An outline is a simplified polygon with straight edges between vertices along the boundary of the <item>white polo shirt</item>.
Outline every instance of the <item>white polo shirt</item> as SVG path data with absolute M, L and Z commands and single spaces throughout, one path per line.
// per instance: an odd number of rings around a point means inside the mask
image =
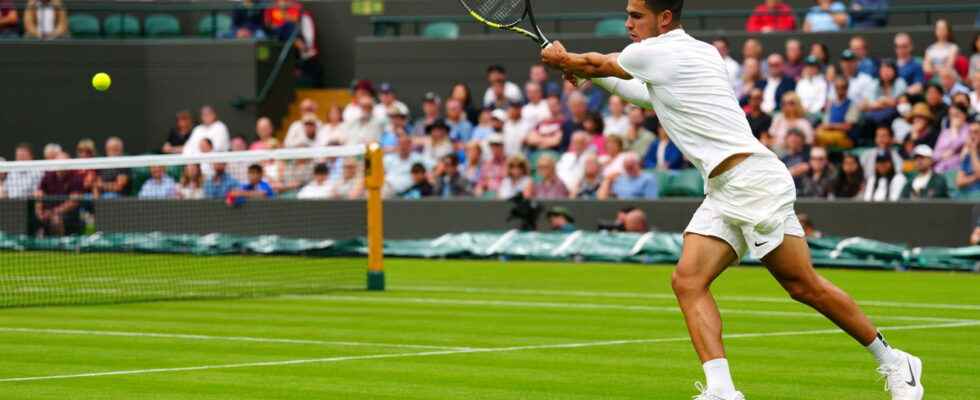
M 736 154 L 742 153 L 761 154 L 773 154 L 754 137 L 746 117 L 737 100 L 728 77 L 728 70 L 718 51 L 711 45 L 693 38 L 681 29 L 675 29 L 662 35 L 629 45 L 619 56 L 618 61 L 622 68 L 645 86 L 649 93 L 649 100 L 671 140 L 702 174 L 707 182 L 710 173 L 723 161 Z

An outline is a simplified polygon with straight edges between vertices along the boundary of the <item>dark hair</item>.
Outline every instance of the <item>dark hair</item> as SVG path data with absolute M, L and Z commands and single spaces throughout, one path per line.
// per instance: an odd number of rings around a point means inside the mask
M 724 37 L 717 37 L 711 42 L 713 43 L 718 42 L 722 42 L 726 47 L 730 47 L 730 44 L 728 40 Z
M 315 166 L 313 171 L 314 175 L 325 175 L 329 173 L 328 165 L 321 163 Z
M 15 150 L 24 149 L 28 151 L 33 155 L 33 145 L 27 142 L 21 142 L 16 145 Z
M 980 46 L 977 45 L 978 42 L 980 42 L 980 33 L 978 33 L 974 38 L 973 42 L 972 42 L 974 53 L 980 53 Z
M 894 132 L 892 128 L 888 125 L 886 124 L 881 124 L 883 125 L 878 125 L 875 129 L 875 133 L 879 130 L 884 129 L 888 132 L 890 137 L 894 138 Z
M 604 120 L 600 114 L 593 112 L 589 112 L 584 120 L 589 120 L 593 122 L 595 126 L 596 132 L 601 135 L 605 132 Z
M 649 9 L 657 13 L 663 12 L 670 9 L 674 16 L 674 23 L 679 22 L 682 14 L 684 0 L 645 0 L 646 4 Z
M 864 181 L 864 172 L 859 159 L 855 154 L 845 153 L 842 160 L 853 159 L 858 169 L 852 174 L 844 173 L 842 168 L 835 183 L 833 192 L 835 197 L 846 198 L 852 198 L 858 194 Z
M 261 165 L 257 164 L 251 164 L 248 168 L 248 172 L 251 173 L 263 174 L 263 168 Z
M 928 91 L 928 89 L 934 89 L 938 90 L 941 95 L 945 95 L 945 89 L 938 83 L 933 83 L 935 82 L 927 84 L 926 91 Z
M 828 46 L 827 46 L 823 43 L 818 42 L 816 43 L 811 44 L 811 51 L 813 46 L 815 46 L 820 48 L 823 54 L 824 59 L 820 60 L 821 64 L 828 64 L 830 60 L 830 55 Z
M 411 167 L 411 173 L 424 173 L 427 171 L 426 170 L 425 166 L 421 163 L 414 163 Z
M 880 70 L 886 67 L 891 68 L 894 73 L 894 75 L 891 82 L 888 83 L 893 83 L 897 81 L 900 77 L 898 71 L 897 64 L 893 60 L 889 59 L 884 59 L 886 60 L 882 60 L 879 70 L 879 80 L 880 78 Z
M 201 142 L 206 142 L 209 146 L 213 148 L 213 142 L 208 138 L 205 138 L 201 139 Z
M 498 72 L 502 74 L 506 74 L 506 70 L 502 65 L 494 64 L 495 65 L 491 65 L 487 68 L 486 73 L 489 74 L 494 72 Z
M 449 154 L 445 156 L 444 155 L 443 160 L 448 162 L 453 166 L 458 166 L 459 162 L 459 157 L 455 154 Z
M 472 92 L 470 88 L 466 83 L 461 82 L 457 82 L 453 84 L 450 94 L 451 97 L 453 91 L 455 91 L 455 88 L 460 86 L 464 88 L 466 95 L 466 99 L 462 100 L 462 104 L 464 109 L 468 109 L 472 108 Z

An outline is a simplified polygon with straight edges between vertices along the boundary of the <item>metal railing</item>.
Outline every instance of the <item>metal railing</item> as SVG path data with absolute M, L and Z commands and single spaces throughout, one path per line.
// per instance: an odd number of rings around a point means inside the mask
M 437 22 L 452 22 L 460 24 L 480 24 L 462 12 L 456 15 L 430 16 L 375 16 L 370 19 L 375 36 L 400 36 L 405 25 L 411 26 L 414 35 L 420 35 L 425 24 Z M 850 16 L 881 15 L 885 17 L 903 15 L 921 15 L 923 25 L 931 25 L 938 15 L 959 14 L 977 15 L 980 11 L 980 3 L 967 5 L 922 5 L 892 6 L 886 10 L 848 11 Z M 550 23 L 553 33 L 563 33 L 562 22 L 597 22 L 607 19 L 619 18 L 625 19 L 624 12 L 593 12 L 591 13 L 563 13 L 534 15 L 539 23 Z M 682 19 L 686 24 L 696 20 L 693 29 L 701 30 L 711 29 L 709 25 L 710 21 L 719 19 L 742 18 L 746 19 L 753 15 L 753 10 L 745 9 L 736 10 L 702 10 L 684 11 Z M 809 7 L 804 9 L 794 9 L 792 13 L 801 24 L 810 11 Z M 483 33 L 490 33 L 493 29 L 481 24 Z

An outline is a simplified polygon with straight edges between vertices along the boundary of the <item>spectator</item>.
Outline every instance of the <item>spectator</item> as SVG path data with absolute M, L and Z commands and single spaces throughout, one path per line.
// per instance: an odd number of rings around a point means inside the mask
M 927 104 L 920 103 L 913 106 L 912 115 L 912 125 L 906 141 L 916 145 L 921 144 L 925 144 L 931 147 L 935 145 L 938 138 L 938 134 L 933 125 L 934 117 Z
M 68 17 L 67 12 L 62 0 L 28 0 L 24 12 L 24 37 L 45 40 L 64 38 L 68 37 Z
M 802 106 L 800 98 L 796 93 L 791 91 L 786 93 L 782 98 L 783 111 L 774 118 L 769 132 L 773 139 L 775 147 L 778 149 L 784 148 L 787 133 L 791 130 L 797 130 L 803 134 L 805 139 L 805 143 L 809 145 L 814 143 L 814 133 L 812 125 L 806 117 L 806 114 Z
M 741 69 L 741 76 L 739 80 L 736 84 L 735 92 L 736 96 L 740 101 L 740 103 L 744 104 L 752 90 L 756 89 L 757 84 L 762 80 L 762 75 L 759 60 L 752 58 L 746 58 Z
M 439 96 L 432 92 L 427 92 L 423 98 L 422 106 L 423 116 L 416 120 L 413 126 L 414 126 L 413 135 L 417 137 L 424 137 L 426 132 L 426 127 L 433 123 L 440 118 L 440 108 L 441 100 Z
M 768 114 L 772 114 L 776 111 L 780 111 L 782 106 L 781 101 L 786 93 L 794 91 L 796 84 L 793 79 L 785 75 L 784 70 L 784 61 L 783 56 L 777 53 L 770 55 L 767 61 L 769 70 L 767 79 L 759 81 L 756 86 L 763 91 L 763 96 L 762 110 Z
M 889 0 L 852 0 L 851 4 L 852 26 L 856 28 L 866 28 L 883 27 L 887 24 L 888 16 L 887 12 L 888 8 Z
M 980 32 L 974 38 L 972 42 L 972 47 L 973 53 L 969 60 L 969 65 L 967 77 L 975 77 L 980 71 Z
M 785 44 L 785 56 L 784 75 L 791 78 L 795 81 L 799 79 L 802 73 L 804 66 L 804 59 L 801 41 L 794 39 L 788 39 Z
M 0 172 L 0 199 L 4 199 L 7 198 L 7 195 L 5 187 L 6 184 L 7 174 L 6 172 Z M 0 157 L 0 163 L 6 162 L 6 158 Z
M 286 148 L 309 148 L 314 146 L 319 141 L 326 141 L 322 138 L 318 138 L 318 134 L 320 131 L 320 123 L 318 118 L 313 114 L 306 114 L 301 118 L 302 130 L 296 135 L 287 136 L 283 146 Z
M 294 0 L 274 0 L 273 5 L 265 9 L 264 14 L 264 23 L 266 32 L 272 37 L 277 39 L 281 42 L 286 42 L 299 25 L 303 10 L 302 5 L 298 2 Z
M 544 97 L 546 98 L 552 96 L 560 96 L 562 89 L 559 84 L 549 79 L 548 71 L 545 65 L 540 63 L 531 65 L 529 72 L 529 82 L 535 82 L 543 89 Z
M 925 101 L 932 113 L 932 129 L 938 132 L 942 128 L 943 124 L 947 117 L 948 113 L 948 105 L 945 100 L 946 100 L 945 92 L 942 86 L 933 82 L 932 84 L 927 85 L 926 92 Z
M 837 172 L 835 167 L 828 162 L 828 155 L 826 149 L 822 147 L 813 147 L 810 152 L 809 167 L 809 171 L 801 179 L 801 188 L 799 191 L 799 197 L 806 197 L 827 198 L 833 193 L 834 183 L 837 178 Z
M 426 133 L 429 139 L 424 143 L 423 155 L 428 158 L 434 160 L 441 160 L 446 156 L 455 152 L 455 149 L 449 136 L 450 128 L 441 118 L 426 127 Z
M 623 221 L 623 228 L 625 232 L 634 233 L 644 233 L 649 232 L 649 227 L 646 215 L 642 210 L 634 209 L 625 214 Z
M 583 163 L 583 176 L 573 188 L 571 195 L 576 199 L 583 199 L 594 200 L 598 198 L 598 194 L 603 182 L 603 178 L 601 172 L 601 166 L 596 155 L 592 154 L 587 154 Z
M 264 175 L 263 167 L 258 164 L 253 164 L 248 167 L 248 181 L 238 189 L 230 191 L 229 196 L 235 198 L 258 199 L 265 198 L 270 199 L 275 197 L 275 192 L 270 184 L 263 179 Z
M 342 129 L 346 134 L 348 139 L 347 144 L 365 144 L 378 141 L 385 128 L 385 121 L 374 113 L 375 105 L 372 98 L 368 96 L 363 96 L 357 99 L 357 103 L 361 110 L 358 118 L 350 120 L 346 120 Z
M 568 199 L 570 195 L 566 185 L 559 177 L 556 173 L 555 160 L 551 154 L 546 153 L 540 156 L 537 161 L 537 172 L 539 177 L 538 181 L 532 184 L 532 198 L 547 200 L 562 199 Z
M 765 2 L 757 6 L 747 21 L 746 28 L 747 32 L 760 32 L 764 33 L 775 32 L 787 32 L 796 30 L 796 18 L 793 12 L 792 7 L 780 0 L 765 0 Z
M 672 143 L 664 127 L 660 126 L 658 129 L 658 135 L 656 140 L 651 143 L 649 147 L 645 152 L 646 155 L 643 160 L 643 168 L 648 169 L 655 169 L 663 171 L 672 170 L 678 170 L 684 168 L 684 158 L 678 147 Z
M 64 152 L 62 148 L 59 144 L 55 143 L 49 143 L 44 146 L 42 154 L 43 154 L 45 160 L 54 160 L 59 158 Z
M 859 72 L 857 59 L 855 53 L 849 49 L 842 51 L 840 66 L 842 76 L 848 80 L 848 98 L 859 105 L 873 100 L 875 89 L 875 79 L 868 75 Z M 837 98 L 836 93 L 832 90 L 829 96 L 831 98 Z
M 811 43 L 810 49 L 809 56 L 816 58 L 821 66 L 830 65 L 830 59 L 828 47 L 824 44 L 819 42 Z
M 215 152 L 223 152 L 228 151 L 230 144 L 230 135 L 228 129 L 224 123 L 218 119 L 217 115 L 211 106 L 206 105 L 201 108 L 200 115 L 201 123 L 193 129 L 191 134 L 184 146 L 182 153 L 185 155 L 193 155 L 200 154 L 200 142 L 204 139 L 209 139 Z
M 971 235 L 969 242 L 971 246 L 975 246 L 980 245 L 980 220 L 978 220 L 976 225 Z M 980 16 L 978 16 L 978 19 L 980 19 Z
M 507 161 L 507 156 L 504 147 L 504 138 L 499 134 L 493 134 L 488 139 L 488 144 L 490 149 L 489 156 L 483 163 L 481 167 L 480 182 L 475 189 L 475 194 L 481 197 L 485 195 L 495 195 L 508 172 Z
M 980 191 L 980 120 L 974 120 L 970 125 L 970 135 L 964 149 L 964 153 L 961 166 L 956 178 L 956 184 L 961 193 L 973 197 Z
M 770 129 L 773 121 L 771 116 L 763 111 L 762 110 L 761 106 L 763 99 L 763 93 L 761 89 L 754 88 L 749 95 L 748 100 L 748 105 L 747 118 L 751 129 L 755 137 L 758 138 L 764 134 L 768 135 Z
M 450 128 L 449 136 L 453 142 L 460 143 L 464 143 L 469 142 L 472 136 L 473 124 L 467 119 L 463 105 L 459 100 L 453 99 L 446 100 L 446 116 L 444 121 Z
M 952 104 L 952 97 L 959 93 L 970 93 L 970 88 L 960 82 L 960 78 L 957 72 L 952 68 L 939 68 L 939 79 L 938 81 L 943 90 L 944 94 L 943 101 L 948 104 Z
M 183 147 L 191 135 L 193 124 L 192 118 L 189 111 L 184 110 L 177 113 L 175 127 L 171 128 L 167 139 L 162 148 L 162 152 L 166 154 L 179 154 L 183 152 Z
M 625 159 L 627 154 L 633 154 L 623 151 L 623 141 L 621 137 L 613 135 L 606 137 L 604 147 L 606 151 L 606 155 L 600 155 L 599 160 L 604 166 L 603 171 L 603 175 L 607 176 L 611 174 L 619 174 L 623 171 Z
M 407 105 L 398 99 L 395 91 L 392 85 L 388 83 L 382 83 L 379 88 L 379 98 L 380 102 L 377 106 L 376 116 L 388 118 L 387 117 L 394 114 L 403 115 L 408 119 L 410 115 L 410 111 Z M 468 98 L 464 100 L 459 100 L 464 107 L 464 111 L 468 112 L 470 108 Z
M 781 159 L 787 167 L 794 179 L 798 192 L 801 188 L 802 182 L 802 177 L 809 172 L 809 152 L 806 145 L 803 132 L 798 129 L 790 129 L 786 135 L 785 144 L 785 153 Z
M 161 166 L 151 166 L 149 170 L 150 172 L 150 178 L 143 184 L 137 196 L 142 199 L 171 199 L 177 197 L 177 187 L 175 181 L 171 177 L 167 175 L 165 167 Z
M 464 83 L 458 82 L 454 84 L 450 93 L 450 99 L 456 99 L 462 104 L 468 120 L 472 123 L 476 123 L 480 114 L 483 109 L 482 107 L 477 107 L 473 105 L 472 92 L 468 85 Z
M 864 151 L 860 156 L 860 164 L 868 179 L 872 179 L 875 169 L 874 167 L 876 158 L 879 153 L 889 154 L 892 159 L 892 164 L 898 166 L 903 165 L 903 159 L 900 153 L 895 147 L 894 135 L 891 129 L 885 126 L 881 126 L 876 129 L 874 141 L 875 147 Z
M 894 41 L 894 45 L 896 57 L 896 66 L 898 70 L 898 75 L 905 81 L 908 86 L 907 91 L 913 94 L 921 93 L 924 88 L 926 81 L 922 63 L 917 60 L 913 55 L 914 46 L 910 35 L 903 32 L 896 34 Z
M 764 55 L 764 49 L 761 42 L 755 38 L 747 38 L 743 44 L 742 54 L 743 62 L 752 59 L 760 63 Z M 766 68 L 763 65 L 762 68 Z M 742 67 L 744 68 L 744 64 Z
M 129 170 L 124 168 L 114 168 L 112 169 L 102 169 L 97 172 L 98 179 L 96 195 L 107 200 L 129 195 L 130 174 Z M 124 155 L 124 147 L 122 139 L 115 137 L 110 137 L 105 144 L 105 153 L 106 157 L 120 157 Z
M 603 118 L 596 113 L 588 112 L 582 123 L 582 130 L 589 134 L 591 139 L 592 147 L 600 156 L 606 155 L 605 146 L 606 137 L 603 133 L 605 129 Z M 622 135 L 618 134 L 614 136 L 619 136 L 622 140 Z
M 527 104 L 523 106 L 521 114 L 524 121 L 529 125 L 534 126 L 543 121 L 550 119 L 552 116 L 551 112 L 543 93 L 543 88 L 537 82 L 528 82 L 525 86 L 525 91 L 527 98 Z
M 885 125 L 890 126 L 894 120 L 899 116 L 897 109 L 898 99 L 907 91 L 907 84 L 904 79 L 898 75 L 896 64 L 890 60 L 886 60 L 881 63 L 878 74 L 879 79 L 876 87 L 875 94 L 872 101 L 863 105 L 862 109 L 868 122 L 870 127 Z
M 574 219 L 566 208 L 562 207 L 551 207 L 546 214 L 551 230 L 555 232 L 571 233 L 576 231 L 577 229 L 574 225 Z
M 411 171 L 412 166 L 416 164 L 422 164 L 424 168 L 428 168 L 433 164 L 432 160 L 425 157 L 421 154 L 413 151 L 413 143 L 411 138 L 407 136 L 399 136 L 397 147 L 395 151 L 384 156 L 384 164 L 386 185 L 388 190 L 392 193 L 401 193 L 407 190 L 412 186 L 413 182 Z
M 344 145 L 347 141 L 347 135 L 343 128 L 343 115 L 342 110 L 338 105 L 333 105 L 327 109 L 327 120 L 321 125 L 318 137 L 326 141 L 317 144 L 317 146 L 327 146 Z
M 953 68 L 957 57 L 959 54 L 959 49 L 953 36 L 953 32 L 951 26 L 947 20 L 941 18 L 936 21 L 934 27 L 935 42 L 926 49 L 923 67 L 927 77 L 935 75 L 943 68 Z
M 822 123 L 818 126 L 816 134 L 817 138 L 816 142 L 820 145 L 841 148 L 850 148 L 854 146 L 854 139 L 851 134 L 852 130 L 861 117 L 860 110 L 856 102 L 847 97 L 849 83 L 844 77 L 838 77 L 834 83 L 834 93 L 836 97 L 832 98 L 827 106 L 826 111 L 822 119 Z
M 920 145 L 915 147 L 913 152 L 916 168 L 916 174 L 914 178 L 906 184 L 901 195 L 901 199 L 923 199 L 944 198 L 948 198 L 948 191 L 945 180 L 942 176 L 933 173 L 933 151 L 927 145 Z
M 498 65 L 491 65 L 487 70 L 486 75 L 487 81 L 489 86 L 484 95 L 482 104 L 486 107 L 500 108 L 508 102 L 519 102 L 523 101 L 523 97 L 520 87 L 514 83 L 507 80 L 507 73 L 505 67 Z
M 433 196 L 435 192 L 433 187 L 427 176 L 427 171 L 425 166 L 420 163 L 415 163 L 410 167 L 411 186 L 398 194 L 399 198 L 414 199 L 419 199 Z
M 360 101 L 363 98 L 368 98 L 372 104 L 371 113 L 378 119 L 382 120 L 382 123 L 386 123 L 387 111 L 381 107 L 376 107 L 375 100 L 376 91 L 372 82 L 368 80 L 360 80 L 355 82 L 352 88 L 352 100 L 344 109 L 342 115 L 342 121 L 347 122 L 357 120 L 364 116 L 362 104 Z
M 395 150 L 401 137 L 411 139 L 409 132 L 408 121 L 408 115 L 398 109 L 393 109 L 388 117 L 389 123 L 381 137 L 379 143 L 385 153 L 389 153 Z M 322 140 L 325 142 L 328 140 Z
M 228 164 L 224 163 L 215 163 L 210 165 L 214 173 L 209 177 L 205 177 L 204 192 L 205 197 L 209 199 L 223 199 L 231 192 L 240 188 L 240 183 L 228 174 L 226 170 Z M 202 166 L 201 171 L 205 169 Z
M 595 153 L 590 148 L 589 144 L 590 140 L 589 134 L 583 131 L 579 131 L 573 134 L 571 142 L 568 151 L 561 156 L 556 166 L 556 172 L 558 176 L 565 184 L 569 188 L 573 188 L 577 186 L 584 173 L 585 161 L 586 157 Z
M 75 173 L 81 176 L 84 188 L 87 196 L 96 196 L 98 192 L 98 170 L 94 169 L 87 169 L 83 170 L 75 170 Z M 97 154 L 95 142 L 91 139 L 86 138 L 80 140 L 76 145 L 76 158 L 80 159 L 84 159 L 96 157 Z
M 84 194 L 82 176 L 72 171 L 65 170 L 45 172 L 35 193 L 36 201 L 34 205 L 35 216 L 40 227 L 39 236 L 57 236 L 70 235 L 76 233 L 80 230 L 80 221 L 78 209 L 79 203 L 78 199 Z M 62 152 L 56 155 L 56 159 L 63 160 L 69 158 L 66 153 Z
M 300 113 L 300 118 L 289 125 L 283 145 L 288 148 L 293 147 L 293 143 L 305 141 L 302 139 L 305 135 L 305 118 L 310 117 L 316 120 L 317 130 L 322 123 L 317 116 L 319 107 L 318 103 L 309 98 L 304 98 L 300 103 L 299 109 Z
M 823 235 L 821 231 L 817 230 L 811 219 L 808 214 L 802 213 L 798 213 L 797 216 L 801 226 L 803 227 L 804 235 L 807 238 L 821 238 Z
M 730 54 L 730 48 L 728 40 L 723 37 L 715 38 L 712 43 L 718 51 L 722 58 L 726 66 L 726 69 L 728 73 L 728 77 L 734 90 L 740 77 L 740 73 L 741 67 L 738 62 L 733 59 Z
M 485 109 L 480 113 L 479 120 L 479 125 L 474 128 L 470 143 L 476 143 L 481 146 L 481 150 L 488 149 L 486 141 L 492 135 L 503 132 L 503 126 L 508 117 L 507 111 L 501 110 L 495 110 Z
M 264 30 L 264 10 L 261 5 L 257 5 L 251 0 L 242 0 L 235 8 L 232 12 L 232 23 L 231 32 L 224 34 L 239 39 L 249 39 L 254 38 L 260 40 L 264 40 L 267 36 Z
M 937 140 L 935 150 L 935 172 L 942 174 L 947 172 L 956 170 L 960 165 L 964 147 L 970 134 L 970 125 L 967 120 L 968 112 L 967 108 L 960 106 L 954 106 L 949 108 L 949 126 L 943 129 Z M 929 152 L 932 153 L 931 147 Z M 920 149 L 917 145 L 916 149 Z
M 558 97 L 550 97 L 547 100 L 552 117 L 539 123 L 534 130 L 527 134 L 524 142 L 529 150 L 533 151 L 550 150 L 558 150 L 561 146 L 563 135 L 563 127 L 565 122 L 562 116 L 560 103 Z M 513 143 L 513 136 L 517 136 L 517 132 L 509 132 L 505 123 L 505 143 Z M 580 95 L 576 99 L 577 107 L 585 108 L 585 101 L 584 96 Z M 509 156 L 516 153 L 508 152 Z
M 980 114 L 980 72 L 977 72 L 972 75 L 972 87 L 973 91 L 968 96 L 972 105 L 972 114 Z
M 858 63 L 858 72 L 873 77 L 878 76 L 878 62 L 868 54 L 867 43 L 866 39 L 862 36 L 853 36 L 849 42 L 849 48 L 854 54 Z
M 9 38 L 18 38 L 20 35 L 19 23 L 19 18 L 17 10 L 12 0 L 0 0 L 0 39 Z
M 249 150 L 270 150 L 270 139 L 273 139 L 274 127 L 272 121 L 267 117 L 261 117 L 256 122 L 255 130 L 257 139 L 249 145 Z
M 475 189 L 481 179 L 483 160 L 483 150 L 482 143 L 474 141 L 471 141 L 465 145 L 465 163 L 461 169 L 460 167 L 460 173 L 467 182 L 467 188 Z
M 525 147 L 525 142 L 529 147 L 531 142 L 526 142 L 530 137 L 532 130 L 537 127 L 528 125 L 522 118 L 522 104 L 514 102 L 509 105 L 506 118 L 503 124 L 501 133 L 505 152 L 508 156 L 523 154 Z M 561 121 L 561 107 L 557 97 L 550 97 L 546 100 L 551 112 L 552 118 L 548 120 L 554 127 L 552 132 L 560 131 Z M 543 124 L 538 124 L 539 129 Z M 543 129 L 544 132 L 550 129 Z
M 816 0 L 817 5 L 813 6 L 807 14 L 803 24 L 803 31 L 808 32 L 836 32 L 847 28 L 849 24 L 849 18 L 846 7 L 842 2 L 830 0 Z
M 635 154 L 627 153 L 624 157 L 622 172 L 615 171 L 607 174 L 598 195 L 599 199 L 606 199 L 612 197 L 625 200 L 640 199 L 657 199 L 659 188 L 656 177 L 652 174 L 641 170 L 639 159 Z
M 176 196 L 181 199 L 197 200 L 205 198 L 204 185 L 204 179 L 198 164 L 189 164 L 184 167 L 180 180 L 176 188 Z
M 625 134 L 626 150 L 643 156 L 657 137 L 649 130 L 645 127 L 646 119 L 644 109 L 631 105 L 627 107 L 627 113 L 629 125 Z
M 838 174 L 833 186 L 833 198 L 840 199 L 854 199 L 864 191 L 865 172 L 863 170 L 857 157 L 852 154 L 845 153 L 841 165 L 841 172 Z
M 608 113 L 603 120 L 603 134 L 607 135 L 612 134 L 625 136 L 630 129 L 631 125 L 630 118 L 627 114 L 625 102 L 618 96 L 612 95 L 608 101 Z
M 890 154 L 886 152 L 878 152 L 875 159 L 874 175 L 870 178 L 865 190 L 863 197 L 864 201 L 875 202 L 891 202 L 898 201 L 907 182 L 905 175 L 897 171 Z
M 297 194 L 297 199 L 329 199 L 331 194 L 332 188 L 329 181 L 329 170 L 326 164 L 318 164 L 314 167 L 313 174 L 313 180 L 306 184 Z
M 297 159 L 295 160 L 282 160 L 267 162 L 263 168 L 264 177 L 267 184 L 272 188 L 275 193 L 292 193 L 302 188 L 303 185 L 312 179 L 313 168 L 316 166 L 308 159 Z
M 522 155 L 516 155 L 508 157 L 507 166 L 507 174 L 502 181 L 497 192 L 497 198 L 503 200 L 507 200 L 516 196 L 519 192 L 526 198 L 531 198 L 533 186 L 533 182 L 529 174 L 530 169 L 527 161 Z
M 25 171 L 14 171 L 8 173 L 5 188 L 7 197 L 13 199 L 24 199 L 32 196 L 37 189 L 43 177 L 43 173 L 38 170 L 29 170 Z M 29 161 L 34 160 L 33 146 L 28 143 L 19 143 L 15 150 L 15 161 Z
M 820 72 L 820 65 L 816 57 L 808 56 L 805 61 L 805 65 L 796 87 L 796 92 L 799 96 L 804 110 L 807 115 L 810 119 L 822 113 L 826 104 L 828 96 L 828 83 L 825 78 Z
M 556 150 L 562 152 L 566 150 L 572 134 L 576 131 L 584 129 L 584 122 L 589 115 L 590 110 L 588 98 L 582 92 L 576 91 L 567 96 L 568 116 L 564 121 L 562 125 L 562 136 L 560 145 Z

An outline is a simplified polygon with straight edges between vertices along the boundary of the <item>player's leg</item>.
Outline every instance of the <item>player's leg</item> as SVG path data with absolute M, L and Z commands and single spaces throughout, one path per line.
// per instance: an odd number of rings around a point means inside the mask
M 823 314 L 870 351 L 880 365 L 879 371 L 885 375 L 894 400 L 921 400 L 924 391 L 920 382 L 922 365 L 918 358 L 890 347 L 871 322 L 852 298 L 829 281 L 817 274 L 811 263 L 809 247 L 803 238 L 791 235 L 786 235 L 781 245 L 761 259 L 763 263 L 790 295 L 794 299 L 811 307 Z
M 684 243 L 681 257 L 672 277 L 672 286 L 684 316 L 693 345 L 703 365 L 708 385 L 706 392 L 718 395 L 725 399 L 734 397 L 736 393 L 729 370 L 722 340 L 722 322 L 717 305 L 710 291 L 710 285 L 726 268 L 737 260 L 737 255 L 728 243 L 718 238 L 691 233 L 687 233 L 684 238 Z

